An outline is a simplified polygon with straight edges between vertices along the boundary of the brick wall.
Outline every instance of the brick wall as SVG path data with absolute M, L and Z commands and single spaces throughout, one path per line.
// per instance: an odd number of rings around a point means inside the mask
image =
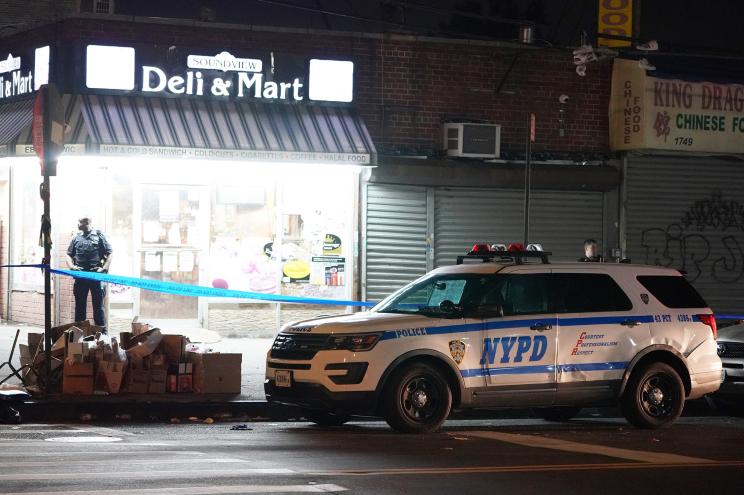
M 69 323 L 74 321 L 74 307 L 73 278 L 65 276 L 58 276 L 59 316 L 59 324 Z M 73 236 L 72 234 L 67 233 L 62 235 L 58 235 L 56 255 L 57 266 L 66 269 L 68 268 L 67 263 L 66 251 Z M 92 308 L 90 296 L 88 298 L 88 314 L 92 320 Z
M 22 291 L 11 291 L 11 308 L 7 319 L 17 322 L 40 326 L 44 326 L 44 296 L 42 292 Z M 72 277 L 53 275 L 58 278 L 58 290 L 52 299 L 53 324 L 64 324 L 74 321 L 74 306 L 73 281 Z M 66 259 L 66 250 L 71 238 L 68 233 L 57 237 L 53 254 L 57 261 L 57 266 L 67 268 Z M 89 296 L 87 315 L 92 322 L 92 304 Z M 55 297 L 59 297 L 59 316 L 55 321 L 56 304 Z M 3 297 L 2 307 L 5 307 L 5 301 Z M 54 277 L 52 284 L 54 288 Z M 7 245 L 3 241 L 3 246 Z
M 427 153 L 442 148 L 442 122 L 455 119 L 480 120 L 502 124 L 502 149 L 522 151 L 528 112 L 537 114 L 537 141 L 534 151 L 581 151 L 604 152 L 608 150 L 608 125 L 607 118 L 612 61 L 597 62 L 589 65 L 586 78 L 579 77 L 575 72 L 570 50 L 535 47 L 525 48 L 506 44 L 350 33 L 301 32 L 286 30 L 236 28 L 199 23 L 169 22 L 161 23 L 75 18 L 61 22 L 59 37 L 68 40 L 104 41 L 108 43 L 180 45 L 215 52 L 226 49 L 244 54 L 273 52 L 284 55 L 352 59 L 356 64 L 356 103 L 379 150 L 384 153 L 407 151 Z M 558 136 L 559 107 L 558 98 L 562 93 L 571 96 L 564 113 L 565 137 Z M 509 67 L 518 56 L 510 73 Z
M 34 22 L 42 22 L 60 18 L 79 11 L 79 4 L 80 0 L 2 0 L 0 3 L 0 19 L 4 25 L 22 24 Z

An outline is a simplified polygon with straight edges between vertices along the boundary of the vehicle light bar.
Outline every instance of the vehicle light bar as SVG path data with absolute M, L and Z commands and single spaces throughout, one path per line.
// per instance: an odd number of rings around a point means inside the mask
M 535 258 L 539 258 L 543 264 L 549 263 L 548 257 L 553 253 L 544 251 L 542 245 L 534 243 L 527 245 L 526 250 L 523 243 L 499 244 L 475 243 L 467 254 L 463 256 L 457 256 L 457 265 L 462 264 L 467 259 L 479 259 L 483 262 L 502 261 L 511 261 L 517 264 L 524 264 L 524 259 Z

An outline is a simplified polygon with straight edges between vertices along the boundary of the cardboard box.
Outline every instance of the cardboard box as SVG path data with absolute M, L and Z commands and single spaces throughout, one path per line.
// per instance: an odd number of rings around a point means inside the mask
M 146 366 L 151 369 L 161 369 L 165 370 L 167 367 L 167 359 L 165 355 L 157 351 L 150 355 L 145 358 L 146 362 Z
M 63 394 L 76 394 L 89 395 L 93 394 L 94 388 L 94 382 L 93 363 L 72 363 L 65 361 L 63 368 Z
M 190 343 L 190 340 L 186 337 L 182 335 L 163 335 L 160 348 L 165 355 L 168 363 L 181 363 L 186 360 L 185 349 L 186 344 Z
M 44 333 L 31 333 L 31 332 L 27 334 L 27 342 L 29 348 L 32 353 L 36 352 L 37 348 L 41 346 L 42 350 L 43 348 Z
M 77 363 L 82 363 L 86 362 L 90 360 L 90 344 L 87 342 L 69 342 L 66 347 L 66 360 Z
M 131 324 L 133 336 L 138 336 L 147 332 L 151 330 L 151 326 L 146 323 L 142 323 L 138 322 L 138 318 L 139 317 L 135 316 Z
M 193 392 L 193 376 L 190 374 L 183 374 L 177 376 L 178 383 L 177 387 L 177 391 L 181 393 L 189 393 Z
M 88 332 L 90 325 L 90 321 L 85 320 L 54 327 L 52 329 L 52 340 L 55 341 L 61 337 L 65 331 L 75 327 L 83 331 L 84 335 L 89 335 L 90 333 Z
M 148 393 L 149 385 L 150 371 L 146 370 L 130 370 L 127 374 L 127 385 L 126 389 L 127 393 L 142 394 Z
M 200 393 L 240 394 L 241 388 L 242 354 L 234 353 L 189 353 L 189 359 L 193 364 L 193 387 L 195 392 Z
M 166 388 L 167 392 L 171 393 L 175 393 L 178 392 L 178 375 L 176 374 L 167 374 Z
M 126 345 L 122 347 L 126 352 L 129 358 L 143 358 L 151 354 L 156 350 L 162 339 L 162 335 L 159 329 L 156 328 L 132 338 Z
M 120 392 L 125 370 L 126 363 L 107 361 L 99 363 L 97 378 L 97 383 L 101 383 L 106 391 L 111 394 L 117 394 Z
M 119 335 L 119 341 L 122 348 L 125 348 L 126 346 L 133 337 L 133 336 L 132 332 L 120 332 Z
M 148 393 L 154 393 L 161 394 L 166 392 L 167 378 L 167 373 L 165 369 L 160 370 L 150 370 L 150 379 L 148 389 Z

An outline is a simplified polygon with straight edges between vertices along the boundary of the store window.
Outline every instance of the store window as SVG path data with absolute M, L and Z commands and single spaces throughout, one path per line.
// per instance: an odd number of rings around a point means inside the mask
M 334 176 L 332 180 L 322 174 L 309 174 L 304 177 L 299 177 L 284 181 L 281 187 L 282 232 L 278 237 L 282 243 L 276 259 L 281 255 L 281 271 L 282 293 L 287 295 L 336 299 L 347 299 L 352 297 L 352 281 L 351 274 L 354 210 L 354 186 L 353 177 L 349 175 Z
M 279 293 L 278 264 L 272 259 L 276 217 L 276 183 L 270 179 L 255 179 L 251 185 L 241 187 L 217 183 L 213 190 L 212 223 L 209 262 L 210 271 L 209 282 L 214 287 L 271 294 Z
M 312 176 L 300 174 L 287 179 L 255 181 L 248 187 L 237 188 L 219 185 L 215 186 L 210 251 L 210 281 L 213 286 L 254 292 L 328 298 L 347 298 L 351 296 L 350 268 L 354 207 L 354 184 L 351 176 L 336 177 L 332 188 Z
M 42 180 L 39 171 L 38 160 L 31 158 L 26 159 L 16 159 L 12 166 L 11 186 L 12 243 L 11 250 L 12 264 L 37 264 L 42 262 L 44 251 L 39 244 L 40 219 L 43 213 L 43 204 L 39 194 L 39 186 Z M 14 269 L 12 273 L 12 289 L 17 290 L 43 291 L 44 285 L 44 278 L 41 270 L 31 269 Z

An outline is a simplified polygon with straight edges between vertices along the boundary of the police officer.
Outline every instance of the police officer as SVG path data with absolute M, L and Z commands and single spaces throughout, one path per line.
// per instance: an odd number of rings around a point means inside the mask
M 80 231 L 72 240 L 67 250 L 68 264 L 71 270 L 78 270 L 92 272 L 107 272 L 112 260 L 112 248 L 102 232 L 91 228 L 91 221 L 89 217 L 79 218 L 78 227 Z M 104 290 L 100 281 L 76 278 L 73 289 L 75 300 L 75 321 L 81 321 L 86 319 L 87 300 L 88 292 L 91 292 L 94 320 L 95 324 L 103 328 L 103 333 L 107 333 L 103 303 L 104 297 Z
M 577 260 L 583 262 L 603 262 L 603 257 L 598 254 L 598 246 L 596 240 L 591 238 L 584 241 L 584 250 L 585 256 Z

